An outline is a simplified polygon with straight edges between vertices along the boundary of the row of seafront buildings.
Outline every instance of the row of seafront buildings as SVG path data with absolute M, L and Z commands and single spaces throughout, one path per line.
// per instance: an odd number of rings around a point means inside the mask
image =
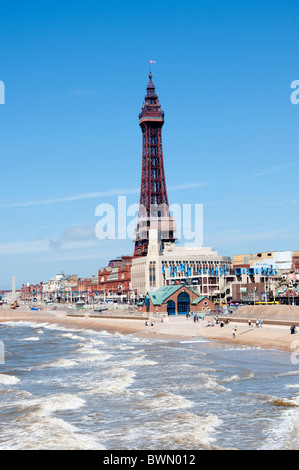
M 269 252 L 234 256 L 232 260 L 229 256 L 221 256 L 215 251 L 208 247 L 181 247 L 174 243 L 162 244 L 159 239 L 157 230 L 150 230 L 147 256 L 132 259 L 131 276 L 131 288 L 138 297 L 145 298 L 148 293 L 155 291 L 164 286 L 185 285 L 190 287 L 200 295 L 207 297 L 215 303 L 249 303 L 278 301 L 282 303 L 299 304 L 299 251 L 291 251 Z
M 149 242 L 147 255 L 142 257 L 124 256 L 110 261 L 107 266 L 99 269 L 98 275 L 85 278 L 81 278 L 76 275 L 67 276 L 62 273 L 47 281 L 34 286 L 28 284 L 21 287 L 21 300 L 25 301 L 40 300 L 68 303 L 75 303 L 82 300 L 90 304 L 97 302 L 119 302 L 136 304 L 146 297 L 148 293 L 156 291 L 164 286 L 187 285 L 200 295 L 208 298 L 215 303 L 250 303 L 279 301 L 280 303 L 299 304 L 299 251 L 266 252 L 244 255 L 237 255 L 232 258 L 220 255 L 208 247 L 184 247 L 171 243 L 161 243 L 157 230 L 151 229 L 149 235 Z

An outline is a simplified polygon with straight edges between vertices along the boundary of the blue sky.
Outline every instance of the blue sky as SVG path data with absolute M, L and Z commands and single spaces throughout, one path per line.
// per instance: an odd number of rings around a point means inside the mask
M 197 1 L 105 2 L 99 1 L 68 2 L 62 1 L 8 2 L 1 4 L 0 27 L 1 53 L 0 79 L 5 85 L 5 105 L 0 105 L 0 145 L 1 167 L 0 206 L 0 288 L 9 288 L 14 274 L 19 288 L 22 283 L 46 280 L 63 270 L 66 274 L 92 275 L 112 257 L 133 253 L 132 240 L 97 240 L 94 233 L 96 206 L 102 203 L 117 204 L 117 194 L 127 194 L 127 205 L 138 202 L 141 171 L 141 134 L 137 120 L 146 91 L 149 59 L 157 61 L 152 67 L 153 77 L 165 117 L 163 132 L 163 149 L 170 204 L 196 203 L 204 205 L 204 244 L 224 255 L 261 251 L 299 249 L 298 141 L 299 106 L 291 103 L 291 82 L 299 79 L 297 51 L 299 20 L 296 1 L 257 1 L 247 2 Z

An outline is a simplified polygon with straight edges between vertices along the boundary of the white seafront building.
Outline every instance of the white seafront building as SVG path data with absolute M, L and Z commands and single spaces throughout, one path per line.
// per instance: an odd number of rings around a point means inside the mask
M 217 252 L 208 247 L 181 247 L 173 243 L 165 243 L 163 250 L 159 237 L 159 231 L 153 228 L 149 232 L 149 239 L 148 252 L 147 256 L 133 259 L 131 271 L 131 276 L 132 290 L 135 290 L 139 296 L 143 296 L 149 291 L 158 289 L 164 285 L 178 284 L 182 283 L 195 286 L 199 293 L 205 295 L 219 295 L 224 288 L 225 280 L 225 275 L 229 270 L 231 266 L 231 257 L 219 256 Z
M 296 269 L 296 260 L 299 255 L 299 251 L 292 251 L 279 251 L 263 252 L 252 254 L 237 255 L 233 257 L 233 266 L 245 265 L 255 268 L 271 268 L 280 272 L 289 272 Z
M 72 301 L 72 290 L 77 284 L 77 276 L 68 276 L 63 273 L 55 275 L 56 276 L 47 281 L 43 282 L 43 300 L 56 300 L 60 298 L 65 300 Z

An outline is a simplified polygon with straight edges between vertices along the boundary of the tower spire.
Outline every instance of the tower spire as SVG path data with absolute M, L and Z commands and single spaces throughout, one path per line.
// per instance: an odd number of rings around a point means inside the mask
M 140 197 L 138 223 L 136 233 L 134 256 L 146 256 L 148 249 L 149 229 L 154 228 L 159 230 L 162 246 L 166 242 L 175 242 L 174 236 L 175 226 L 174 220 L 170 215 L 164 168 L 162 144 L 162 127 L 164 123 L 164 116 L 152 78 L 152 74 L 150 70 L 149 75 L 149 81 L 146 89 L 147 91 L 139 118 L 139 122 L 142 132 L 142 171 Z

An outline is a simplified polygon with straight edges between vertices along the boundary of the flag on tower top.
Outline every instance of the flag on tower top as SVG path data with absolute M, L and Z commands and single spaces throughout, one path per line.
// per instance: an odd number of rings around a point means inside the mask
M 151 60 L 150 59 L 150 64 L 155 64 L 156 62 L 157 61 Z

